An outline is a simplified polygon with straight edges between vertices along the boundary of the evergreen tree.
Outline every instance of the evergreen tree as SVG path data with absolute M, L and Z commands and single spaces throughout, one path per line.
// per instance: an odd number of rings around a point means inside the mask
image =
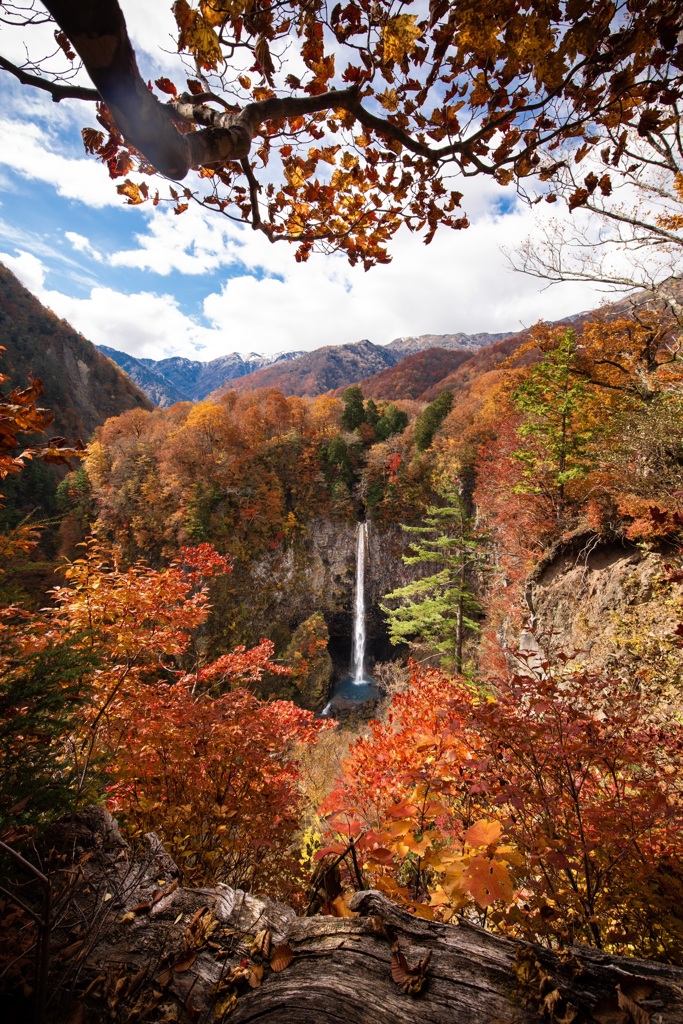
M 406 412 L 399 409 L 395 404 L 391 403 L 384 408 L 381 417 L 376 421 L 375 430 L 377 439 L 381 441 L 385 440 L 391 435 L 403 432 L 408 424 L 408 416 Z
M 418 637 L 428 642 L 459 673 L 462 669 L 464 635 L 466 630 L 478 631 L 477 617 L 482 609 L 473 594 L 472 577 L 474 572 L 483 567 L 480 537 L 458 491 L 451 484 L 440 491 L 444 505 L 427 507 L 422 526 L 402 525 L 402 529 L 416 538 L 410 545 L 411 554 L 402 556 L 406 565 L 424 564 L 434 571 L 386 595 L 385 601 L 398 602 L 397 606 L 380 605 L 388 617 L 390 641 L 396 644 Z
M 571 329 L 560 335 L 557 346 L 536 365 L 512 395 L 512 404 L 527 417 L 516 432 L 528 443 L 513 454 L 524 467 L 524 481 L 517 489 L 522 492 L 540 494 L 549 501 L 557 521 L 561 522 L 565 510 L 567 482 L 586 475 L 590 468 L 588 445 L 592 438 L 589 410 L 591 400 L 586 383 L 576 372 L 576 337 Z
M 453 399 L 453 392 L 443 391 L 420 415 L 415 422 L 414 439 L 415 446 L 418 451 L 425 451 L 430 447 L 438 429 L 452 407 Z
M 69 737 L 90 695 L 91 677 L 98 661 L 91 651 L 78 649 L 78 640 L 62 640 L 28 653 L 12 638 L 11 629 L 5 632 L 3 649 L 0 655 L 0 833 L 10 825 L 44 823 L 73 806 L 83 767 L 77 765 L 69 748 Z
M 365 404 L 365 420 L 371 427 L 375 428 L 380 418 L 380 411 L 375 402 L 371 397 Z
M 361 388 L 356 385 L 347 389 L 343 394 L 344 409 L 341 418 L 341 423 L 344 429 L 351 431 L 357 429 L 360 425 L 366 421 L 366 413 L 364 405 L 363 396 Z

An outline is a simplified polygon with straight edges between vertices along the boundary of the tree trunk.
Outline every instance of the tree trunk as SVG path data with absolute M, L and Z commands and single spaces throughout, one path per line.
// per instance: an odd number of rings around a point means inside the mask
M 566 1024 L 683 1024 L 683 970 L 663 964 L 619 958 L 577 946 L 558 955 L 546 949 L 499 937 L 469 923 L 443 924 L 414 918 L 374 891 L 358 892 L 352 900 L 353 918 L 299 917 L 288 906 L 218 885 L 204 890 L 179 887 L 177 869 L 155 836 L 147 836 L 144 854 L 134 858 L 106 812 L 89 808 L 71 827 L 54 828 L 49 840 L 59 851 L 79 845 L 81 864 L 68 907 L 53 937 L 57 953 L 52 996 L 53 1020 L 104 1021 L 131 1024 L 135 1021 L 172 1021 L 205 1024 L 226 1019 L 231 1024 L 324 1024 L 337 1021 L 350 1024 L 536 1024 L 542 1020 Z M 82 938 L 69 948 L 77 923 Z M 415 966 L 430 954 L 429 962 L 421 972 Z M 268 936 L 254 936 L 270 929 L 271 951 L 267 950 Z

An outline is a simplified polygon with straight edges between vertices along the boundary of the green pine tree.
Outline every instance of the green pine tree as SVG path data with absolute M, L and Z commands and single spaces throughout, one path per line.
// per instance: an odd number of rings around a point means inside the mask
M 341 423 L 344 429 L 348 431 L 353 431 L 366 421 L 366 414 L 363 396 L 361 388 L 357 386 L 353 386 L 344 391 L 342 397 L 344 408 L 341 418 Z
M 453 401 L 453 394 L 449 391 L 444 391 L 420 414 L 415 423 L 413 438 L 415 446 L 418 451 L 426 451 L 431 445 L 436 432 L 451 409 Z
M 524 481 L 516 490 L 525 493 L 534 493 L 544 496 L 550 503 L 557 521 L 562 522 L 566 504 L 566 484 L 587 474 L 590 468 L 589 445 L 594 433 L 587 425 L 587 415 L 591 399 L 586 382 L 576 371 L 576 337 L 571 329 L 561 335 L 555 348 L 547 353 L 512 394 L 512 402 L 517 409 L 525 414 L 525 419 L 517 431 L 520 438 L 529 442 L 513 454 L 523 467 Z
M 483 568 L 482 537 L 478 534 L 461 497 L 455 487 L 449 486 L 440 491 L 444 505 L 427 507 L 422 526 L 402 525 L 402 529 L 416 538 L 410 545 L 411 554 L 402 557 L 406 565 L 425 564 L 432 572 L 386 595 L 385 601 L 398 602 L 395 606 L 382 603 L 381 608 L 388 615 L 389 636 L 392 643 L 396 644 L 417 638 L 423 639 L 442 655 L 445 663 L 461 672 L 463 661 L 463 642 L 466 631 L 477 631 L 481 607 L 473 594 L 472 579 L 476 571 Z

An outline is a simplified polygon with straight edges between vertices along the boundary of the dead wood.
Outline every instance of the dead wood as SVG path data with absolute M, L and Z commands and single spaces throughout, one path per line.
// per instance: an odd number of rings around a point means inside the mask
M 106 812 L 91 810 L 76 822 L 78 847 L 68 840 L 68 825 L 54 831 L 50 842 L 81 860 L 69 913 L 64 913 L 55 934 L 49 1012 L 55 1021 L 151 1022 L 262 1024 L 397 1024 L 536 1024 L 542 1020 L 564 1024 L 683 1024 L 683 970 L 656 962 L 618 958 L 580 946 L 562 953 L 501 938 L 469 923 L 442 924 L 414 918 L 374 891 L 358 892 L 351 903 L 355 918 L 297 917 L 292 908 L 221 885 L 200 890 L 180 887 L 177 868 L 155 835 L 146 836 L 145 849 L 134 857 Z M 81 921 L 81 938 L 71 945 L 69 929 Z

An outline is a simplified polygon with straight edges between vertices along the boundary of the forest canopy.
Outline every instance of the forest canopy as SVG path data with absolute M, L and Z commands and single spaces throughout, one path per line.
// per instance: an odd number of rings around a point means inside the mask
M 399 3 L 387 0 L 327 4 L 324 0 L 299 0 L 272 5 L 262 0 L 179 0 L 173 5 L 182 73 L 150 83 L 143 81 L 118 0 L 89 3 L 48 0 L 45 5 L 57 24 L 55 35 L 69 66 L 64 76 L 49 75 L 29 59 L 22 68 L 1 57 L 0 66 L 25 84 L 47 90 L 55 100 L 74 98 L 96 101 L 98 126 L 82 130 L 86 149 L 104 160 L 128 203 L 171 201 L 180 214 L 192 200 L 264 232 L 269 239 L 295 241 L 300 261 L 315 247 L 343 249 L 350 261 L 368 266 L 389 260 L 387 245 L 402 223 L 429 242 L 439 226 L 467 227 L 457 180 L 465 176 L 487 174 L 503 185 L 552 177 L 559 165 L 555 150 L 568 139 L 577 158 L 610 140 L 599 188 L 609 195 L 612 169 L 620 169 L 628 132 L 655 141 L 676 119 L 681 86 L 683 13 L 676 0 L 570 0 L 560 3 L 464 0 Z M 185 181 L 190 170 L 198 171 L 181 190 L 159 191 L 129 177 L 135 170 Z M 23 28 L 42 19 L 33 7 L 2 3 L 5 21 Z M 95 89 L 72 83 L 79 57 Z

